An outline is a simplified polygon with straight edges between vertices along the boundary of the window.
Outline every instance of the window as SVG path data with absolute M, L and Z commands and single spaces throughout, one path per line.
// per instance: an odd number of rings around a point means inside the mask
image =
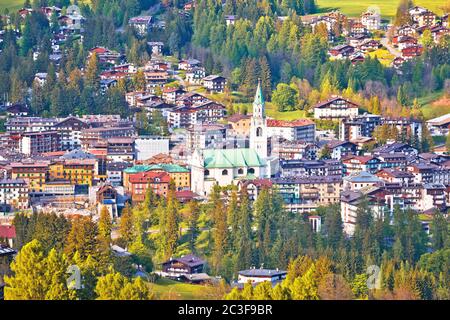
M 238 174 L 244 174 L 244 170 L 241 168 L 242 169 L 238 169 Z
M 204 173 L 205 176 L 209 176 L 210 173 L 209 170 L 205 170 Z
M 248 174 L 254 174 L 255 173 L 255 169 L 253 168 L 249 168 L 248 170 Z
M 260 127 L 259 126 L 256 130 L 256 135 L 257 137 L 261 137 L 262 135 L 262 128 Z
M 222 173 L 223 177 L 224 176 L 228 175 L 228 170 L 223 170 Z

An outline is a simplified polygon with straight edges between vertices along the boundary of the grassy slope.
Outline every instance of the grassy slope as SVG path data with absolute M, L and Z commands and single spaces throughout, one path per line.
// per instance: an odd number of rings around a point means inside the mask
M 10 10 L 15 10 L 19 9 L 23 6 L 24 0 L 0 0 L 0 12 L 3 12 L 3 9 L 7 8 Z M 79 0 L 79 2 L 85 3 L 89 3 L 91 1 L 89 0 Z
M 387 19 L 395 15 L 396 10 L 399 2 L 398 0 L 316 0 L 320 11 L 325 12 L 338 9 L 343 13 L 352 16 L 358 16 L 370 6 L 379 6 L 383 18 Z M 437 14 L 442 14 L 441 6 L 445 4 L 447 0 L 416 0 L 413 2 L 417 5 L 424 6 Z
M 442 90 L 437 92 L 434 92 L 422 98 L 418 99 L 419 104 L 422 105 L 422 110 L 424 117 L 426 120 L 450 113 L 450 103 L 448 99 L 443 99 L 443 94 Z
M 169 298 L 179 300 L 192 300 L 199 299 L 205 286 L 199 285 L 195 285 L 184 283 L 179 282 L 167 279 L 159 279 L 155 284 L 151 284 L 151 290 L 160 298 Z
M 7 8 L 11 11 L 12 10 L 20 9 L 22 6 L 24 2 L 23 0 L 0 0 L 0 12 L 3 12 L 3 9 Z

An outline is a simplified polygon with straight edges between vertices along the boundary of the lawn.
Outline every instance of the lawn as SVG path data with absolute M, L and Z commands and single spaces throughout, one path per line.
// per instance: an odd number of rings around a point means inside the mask
M 306 112 L 302 110 L 288 111 L 282 112 L 278 111 L 277 107 L 273 104 L 267 101 L 266 106 L 266 115 L 271 118 L 278 120 L 295 120 L 303 118 L 307 118 Z
M 389 19 L 395 15 L 399 0 L 317 0 L 316 2 L 321 13 L 333 10 L 339 10 L 343 13 L 350 16 L 358 16 L 370 6 L 379 6 L 381 14 L 384 19 Z M 436 13 L 437 14 L 442 14 L 442 10 L 440 9 L 446 2 L 446 0 L 414 0 L 415 5 L 423 6 Z
M 23 0 L 0 0 L 0 12 L 4 12 L 2 11 L 6 8 L 10 10 L 17 10 L 23 7 L 23 5 L 25 1 Z M 80 3 L 90 3 L 90 0 L 79 0 Z
M 7 8 L 9 11 L 14 10 L 20 9 L 23 6 L 24 0 L 0 0 L 0 12 L 4 12 L 2 11 Z
M 204 290 L 204 286 L 200 285 L 196 285 L 178 282 L 169 279 L 161 278 L 155 283 L 150 285 L 152 291 L 156 294 L 158 298 L 166 299 L 183 300 L 193 300 L 200 299 L 202 294 Z
M 382 48 L 369 52 L 369 56 L 374 59 L 375 55 L 378 59 L 384 66 L 389 67 L 392 62 L 394 58 L 394 55 L 390 53 L 387 49 L 383 48 Z
M 450 113 L 450 100 L 448 97 L 446 98 L 443 97 L 443 91 L 437 91 L 439 92 L 434 92 L 417 100 L 421 106 L 422 104 L 422 112 L 424 116 L 425 120 L 431 119 L 437 117 Z

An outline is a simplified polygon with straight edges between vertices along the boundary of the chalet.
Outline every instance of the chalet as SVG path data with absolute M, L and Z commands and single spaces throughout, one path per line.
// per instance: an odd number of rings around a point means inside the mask
M 335 96 L 330 99 L 324 102 L 320 102 L 314 106 L 314 119 L 324 119 L 337 120 L 345 118 L 349 118 L 358 116 L 359 105 L 344 98 L 339 96 Z
M 449 29 L 446 27 L 437 25 L 437 26 L 432 27 L 430 30 L 433 37 L 433 39 L 435 43 L 439 43 L 440 39 L 445 35 L 450 34 L 450 29 Z
M 140 36 L 144 36 L 148 31 L 151 27 L 153 22 L 153 17 L 151 16 L 140 16 L 138 17 L 134 17 L 130 19 L 129 20 L 128 25 L 134 29 Z
M 114 79 L 101 79 L 100 82 L 100 90 L 102 94 L 106 93 L 109 88 L 113 87 L 117 86 L 118 81 Z
M 343 188 L 346 192 L 351 190 L 354 191 L 359 190 L 364 188 L 368 188 L 382 186 L 384 181 L 375 175 L 365 171 L 361 171 L 350 175 L 343 178 Z
M 402 185 L 408 186 L 408 185 L 413 183 L 414 181 L 414 176 L 412 173 L 404 171 L 393 169 L 383 169 L 376 173 L 376 176 L 385 181 L 389 183 L 398 183 Z
M 104 47 L 95 47 L 89 50 L 89 57 L 93 54 L 95 53 L 100 63 L 105 63 L 116 64 L 122 57 L 123 59 L 123 55 L 115 51 L 111 50 L 110 50 Z
M 165 102 L 168 103 L 175 104 L 176 100 L 181 96 L 186 93 L 186 91 L 178 87 L 167 87 L 163 89 L 162 97 Z
M 418 40 L 414 37 L 408 36 L 399 36 L 397 39 L 397 44 L 398 48 L 400 51 L 404 49 L 405 48 L 417 45 Z
M 227 26 L 232 25 L 234 25 L 236 21 L 236 17 L 233 15 L 228 15 L 226 16 L 225 17 L 225 21 Z
M 406 60 L 411 59 L 413 58 L 421 55 L 423 51 L 423 47 L 420 45 L 412 45 L 414 46 L 410 46 L 403 49 L 401 51 L 402 58 L 403 58 Z
M 405 143 L 395 142 L 387 144 L 374 149 L 373 152 L 376 155 L 378 155 L 386 153 L 402 153 L 406 155 L 417 155 L 418 153 L 417 149 L 416 149 Z
M 24 104 L 20 103 L 16 103 L 6 107 L 6 113 L 8 117 L 23 117 L 27 116 L 29 112 L 29 108 Z
M 147 42 L 147 44 L 149 47 L 152 53 L 152 55 L 161 55 L 163 50 L 164 44 L 163 42 Z
M 417 22 L 418 18 L 421 14 L 426 13 L 428 10 L 426 8 L 418 6 L 413 6 L 415 7 L 410 8 L 408 12 L 412 19 L 412 20 Z
M 400 68 L 405 61 L 406 60 L 401 57 L 397 57 L 393 60 L 392 65 L 395 69 L 396 69 Z
M 47 16 L 48 19 L 52 18 L 50 17 L 55 13 L 58 17 L 62 11 L 61 8 L 54 6 L 46 6 L 48 7 L 44 7 L 40 8 L 40 11 Z
M 209 101 L 209 99 L 202 95 L 196 92 L 188 92 L 178 97 L 176 101 L 176 105 L 180 107 L 183 106 L 188 106 L 199 105 L 205 103 Z
M 119 71 L 115 70 L 107 70 L 109 71 L 104 71 L 100 73 L 100 79 L 103 80 L 115 80 L 124 79 L 128 77 L 129 76 L 128 72 Z
M 182 275 L 187 275 L 204 273 L 203 272 L 206 262 L 198 257 L 191 254 L 176 258 L 171 258 L 167 261 L 162 263 L 162 272 L 169 277 L 178 277 Z
M 162 88 L 164 84 L 168 83 L 169 76 L 168 72 L 162 71 L 146 71 L 144 73 L 146 80 L 146 88 L 152 93 L 154 93 L 157 88 Z
M 172 109 L 168 111 L 168 123 L 171 128 L 179 128 L 188 127 L 192 125 L 201 124 L 214 123 L 218 121 L 223 118 L 226 114 L 226 108 L 222 105 L 212 101 L 208 101 L 199 105 L 187 106 L 183 106 Z
M 253 285 L 266 281 L 271 283 L 273 286 L 279 283 L 285 279 L 287 275 L 287 271 L 275 269 L 275 270 L 270 269 L 266 269 L 260 268 L 261 269 L 251 268 L 253 269 L 243 270 L 238 272 L 238 278 L 237 285 L 242 286 L 247 283 L 251 283 Z
M 121 64 L 119 65 L 113 66 L 112 70 L 117 72 L 121 72 L 129 74 L 132 74 L 137 72 L 137 69 L 135 65 L 127 63 L 123 64 Z
M 353 24 L 352 22 L 350 29 L 350 33 L 354 35 L 359 34 L 366 34 L 367 32 L 367 30 L 365 26 L 360 22 L 354 22 Z
M 354 174 L 365 171 L 366 172 L 374 173 L 379 170 L 380 165 L 381 161 L 377 158 L 373 156 L 349 156 L 342 160 L 343 165 L 345 169 L 345 173 L 349 175 Z
M 366 12 L 362 14 L 361 19 L 361 23 L 366 29 L 371 31 L 380 29 L 381 19 L 381 17 L 379 13 L 375 12 Z
M 216 75 L 211 75 L 204 78 L 203 79 L 203 86 L 212 93 L 221 93 L 224 91 L 227 81 L 224 77 Z
M 74 11 L 73 13 L 59 16 L 58 19 L 58 23 L 60 24 L 62 32 L 68 32 L 70 33 L 80 31 L 78 32 L 83 32 L 82 25 L 86 19 L 78 13 Z
M 365 41 L 359 46 L 359 48 L 360 50 L 365 51 L 371 51 L 376 50 L 381 47 L 381 45 L 379 41 L 373 39 L 369 39 Z
M 417 22 L 419 26 L 419 27 L 424 26 L 431 26 L 435 24 L 437 20 L 437 16 L 432 12 L 427 10 L 427 11 L 422 13 L 417 16 Z
M 43 86 L 45 84 L 47 76 L 47 73 L 36 73 L 34 79 L 34 81 L 40 85 L 41 86 Z
M 359 52 L 360 53 L 353 54 L 355 55 L 350 56 L 350 60 L 353 65 L 357 64 L 358 63 L 363 62 L 365 59 L 364 54 L 363 54 Z
M 368 38 L 367 35 L 361 34 L 353 36 L 352 37 L 348 37 L 346 38 L 347 42 L 350 46 L 357 47 L 358 47 Z
M 178 69 L 188 71 L 195 67 L 196 67 L 200 66 L 201 62 L 195 59 L 189 59 L 185 60 L 181 60 L 178 65 Z
M 331 158 L 333 159 L 340 160 L 345 157 L 351 156 L 356 154 L 356 145 L 353 143 L 348 141 L 332 140 L 328 140 L 323 141 L 320 141 L 321 145 L 320 145 L 322 148 L 326 146 L 330 149 L 331 153 Z
M 33 11 L 33 9 L 29 8 L 23 8 L 19 10 L 18 11 L 18 15 L 19 13 L 20 17 L 24 19 L 27 15 L 30 15 Z
M 195 1 L 189 1 L 185 3 L 184 6 L 184 10 L 187 11 L 191 11 L 194 7 L 195 9 Z
M 413 26 L 409 25 L 405 25 L 403 26 L 402 26 L 397 29 L 397 33 L 398 35 L 407 36 L 415 36 L 416 34 L 416 30 Z
M 186 78 L 185 78 L 188 83 L 200 85 L 202 82 L 206 75 L 205 68 L 201 67 L 194 67 L 196 68 L 192 68 L 190 71 L 186 72 Z
M 328 50 L 329 55 L 338 59 L 342 59 L 348 57 L 353 53 L 355 49 L 353 46 L 346 44 L 341 44 L 343 45 L 339 45 L 332 48 Z
M 101 186 L 100 186 L 96 192 L 96 202 L 99 203 L 103 203 L 105 199 L 106 200 L 116 200 L 118 195 L 117 191 L 114 187 L 109 184 L 105 184 Z

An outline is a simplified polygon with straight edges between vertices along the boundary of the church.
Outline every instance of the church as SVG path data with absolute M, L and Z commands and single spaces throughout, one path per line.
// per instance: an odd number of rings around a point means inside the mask
M 259 81 L 253 104 L 253 112 L 250 123 L 250 148 L 220 149 L 195 150 L 190 160 L 191 168 L 191 190 L 200 195 L 206 196 L 211 192 L 214 185 L 226 186 L 232 184 L 236 184 L 242 180 L 265 178 L 270 176 L 270 159 L 268 159 L 268 139 L 267 120 L 265 114 L 265 103 L 260 82 Z

